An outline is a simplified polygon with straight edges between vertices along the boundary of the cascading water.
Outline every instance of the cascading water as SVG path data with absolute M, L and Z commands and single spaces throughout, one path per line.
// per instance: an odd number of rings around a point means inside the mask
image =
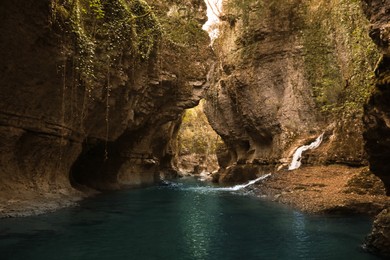
M 307 150 L 309 150 L 317 148 L 321 143 L 322 142 L 324 133 L 322 133 L 315 141 L 308 145 L 305 145 L 298 148 L 295 152 L 293 156 L 293 158 L 289 166 L 288 170 L 292 170 L 297 169 L 301 166 L 302 153 Z
M 157 186 L 141 189 L 131 189 L 103 194 L 81 202 L 78 207 L 71 207 L 52 213 L 33 217 L 0 219 L 0 244 L 1 260 L 30 260 L 53 259 L 59 260 L 80 259 L 90 260 L 101 259 L 130 259 L 134 260 L 155 259 L 210 259 L 214 260 L 241 259 L 251 260 L 262 259 L 294 260 L 311 259 L 352 259 L 379 260 L 375 257 L 367 254 L 358 246 L 369 231 L 372 223 L 368 218 L 360 216 L 333 216 L 304 214 L 289 207 L 280 206 L 265 199 L 261 200 L 253 196 L 242 196 L 241 192 L 189 190 L 194 185 L 205 185 L 193 178 L 182 178 L 172 186 L 167 183 L 163 186 Z
M 222 1 L 224 0 L 205 0 L 205 2 L 207 6 L 207 11 L 208 21 L 203 25 L 203 29 L 208 32 L 211 40 L 211 46 L 214 41 L 219 35 L 219 30 L 218 25 L 220 21 L 219 16 L 221 15 L 222 11 Z
M 231 187 L 217 188 L 213 188 L 216 190 L 231 191 L 235 191 L 243 189 L 249 186 L 254 184 L 259 181 L 263 180 L 271 176 L 271 173 L 268 173 L 256 179 L 252 180 L 245 184 L 238 185 Z
M 214 187 L 208 186 L 194 187 L 190 187 L 184 188 L 177 184 L 166 181 L 164 183 L 174 188 L 178 188 L 182 190 L 188 190 L 204 192 L 223 191 L 236 191 L 241 190 L 247 187 L 267 178 L 271 176 L 271 172 L 256 179 L 252 180 L 245 184 L 242 184 L 236 185 L 232 187 Z

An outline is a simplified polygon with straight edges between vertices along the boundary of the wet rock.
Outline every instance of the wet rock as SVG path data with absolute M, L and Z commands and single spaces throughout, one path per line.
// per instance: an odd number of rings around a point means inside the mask
M 373 229 L 370 235 L 367 237 L 365 247 L 370 251 L 385 257 L 390 257 L 390 208 L 387 208 L 380 213 L 376 218 L 373 225 Z
M 258 167 L 254 165 L 234 165 L 236 166 L 231 166 L 225 169 L 221 169 L 218 178 L 218 183 L 225 184 L 244 183 L 250 180 L 255 179 L 259 171 Z

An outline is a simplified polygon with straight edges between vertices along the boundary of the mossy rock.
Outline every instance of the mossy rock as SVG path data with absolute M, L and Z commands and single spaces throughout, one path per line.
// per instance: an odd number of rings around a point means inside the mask
M 129 66 L 121 62 L 124 56 L 129 57 L 134 60 L 133 64 L 140 64 L 151 58 L 156 51 L 162 34 L 160 23 L 154 14 L 151 8 L 145 1 L 141 0 L 126 1 L 122 0 L 114 0 L 110 1 L 104 0 L 65 0 L 54 2 L 53 11 L 54 24 L 58 24 L 68 38 L 73 41 L 73 49 L 67 51 L 66 55 L 73 60 L 75 70 L 75 74 L 78 79 L 78 85 L 82 85 L 92 93 L 92 89 L 103 88 L 106 84 L 109 71 L 116 71 L 120 73 L 126 71 Z

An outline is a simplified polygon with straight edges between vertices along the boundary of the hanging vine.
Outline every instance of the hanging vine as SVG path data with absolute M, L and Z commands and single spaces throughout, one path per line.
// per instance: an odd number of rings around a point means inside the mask
M 73 43 L 73 49 L 64 55 L 73 60 L 73 70 L 74 84 L 78 89 L 72 91 L 84 91 L 80 113 L 80 126 L 83 130 L 85 120 L 88 116 L 88 111 L 91 104 L 101 103 L 106 107 L 105 120 L 106 127 L 105 134 L 106 143 L 109 138 L 110 96 L 112 91 L 111 78 L 115 76 L 115 85 L 126 86 L 126 77 L 120 75 L 125 75 L 132 69 L 128 66 L 145 63 L 153 54 L 161 37 L 161 29 L 160 24 L 148 4 L 142 0 L 52 0 L 52 24 L 61 29 Z M 122 59 L 126 55 L 126 60 Z
M 105 65 L 105 55 L 108 55 L 117 69 L 122 70 L 123 65 L 118 62 L 123 53 L 130 54 L 134 60 L 144 61 L 148 59 L 156 47 L 161 35 L 161 31 L 160 24 L 147 3 L 141 0 L 124 1 L 124 0 L 52 0 L 53 16 L 59 24 L 69 32 L 75 41 L 74 52 L 76 59 L 75 67 L 78 72 L 81 83 L 88 91 L 92 96 L 92 90 L 97 87 L 102 87 L 102 79 L 105 75 L 104 71 Z

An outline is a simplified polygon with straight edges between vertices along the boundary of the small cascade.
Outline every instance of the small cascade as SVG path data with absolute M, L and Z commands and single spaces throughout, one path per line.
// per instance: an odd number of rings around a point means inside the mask
M 319 136 L 318 136 L 316 140 L 310 144 L 299 147 L 295 152 L 293 156 L 293 158 L 289 166 L 288 170 L 292 170 L 297 169 L 301 166 L 302 153 L 307 150 L 309 150 L 317 148 L 321 143 L 322 142 L 324 133 L 323 133 Z
M 218 26 L 220 22 L 220 18 L 219 18 L 222 14 L 222 0 L 205 0 L 205 2 L 207 6 L 207 13 L 208 21 L 203 25 L 203 29 L 208 32 L 209 35 L 211 40 L 211 46 L 215 40 L 219 37 L 220 32 Z
M 189 190 L 193 190 L 205 192 L 220 191 L 236 191 L 241 190 L 255 183 L 265 179 L 271 176 L 270 172 L 269 174 L 264 175 L 256 179 L 252 180 L 245 184 L 236 185 L 232 187 L 208 187 L 191 187 L 187 189 Z
M 247 187 L 267 178 L 271 176 L 271 173 L 262 176 L 256 179 L 252 180 L 245 184 L 236 185 L 231 187 L 219 187 L 205 186 L 189 187 L 185 185 L 182 184 L 184 183 L 176 183 L 168 181 L 165 180 L 161 182 L 161 186 L 167 186 L 171 188 L 176 189 L 187 191 L 195 191 L 203 193 L 213 192 L 220 191 L 236 191 L 241 190 Z
M 263 180 L 271 176 L 271 173 L 268 173 L 256 179 L 252 180 L 245 184 L 236 185 L 232 187 L 218 188 L 213 188 L 216 190 L 233 191 L 235 191 L 243 189 L 249 186 L 254 184 L 259 181 Z

